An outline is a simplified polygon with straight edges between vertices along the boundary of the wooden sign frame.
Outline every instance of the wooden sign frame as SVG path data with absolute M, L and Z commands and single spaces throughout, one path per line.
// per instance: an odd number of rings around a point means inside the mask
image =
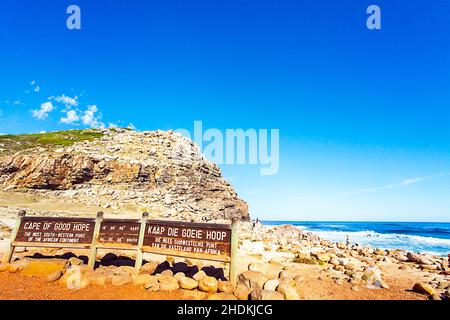
M 10 244 L 3 258 L 3 263 L 10 263 L 16 247 L 31 247 L 64 248 L 90 249 L 88 265 L 94 269 L 98 249 L 129 250 L 136 251 L 135 269 L 139 270 L 142 265 L 143 257 L 143 253 L 149 253 L 168 256 L 174 256 L 190 258 L 201 260 L 224 262 L 223 263 L 229 264 L 229 281 L 235 285 L 236 281 L 236 263 L 238 242 L 237 229 L 238 219 L 232 219 L 232 225 L 200 223 L 193 223 L 157 220 L 148 220 L 148 213 L 144 212 L 141 219 L 103 219 L 103 212 L 98 212 L 95 219 L 72 217 L 68 218 L 36 217 L 26 217 L 26 212 L 23 210 L 18 213 L 15 227 L 12 232 Z M 225 231 L 230 234 L 228 241 L 214 241 L 222 248 L 226 248 L 225 254 L 218 255 L 210 254 L 212 255 L 172 250 L 168 250 L 146 245 L 146 235 L 147 227 L 151 225 L 167 226 L 174 228 L 187 228 L 191 229 Z M 94 229 L 92 235 L 92 241 L 88 243 L 57 243 L 16 241 L 21 224 L 25 218 L 31 220 L 42 221 L 46 219 L 55 221 L 82 222 L 87 222 L 94 225 Z M 136 245 L 123 243 L 113 242 L 110 243 L 100 240 L 102 222 L 115 223 L 140 223 L 139 233 Z M 131 236 L 137 236 L 137 233 Z M 153 235 L 147 237 L 153 237 Z

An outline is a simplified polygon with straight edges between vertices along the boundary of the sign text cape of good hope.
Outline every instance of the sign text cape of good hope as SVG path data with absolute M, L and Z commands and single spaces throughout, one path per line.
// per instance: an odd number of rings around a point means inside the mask
M 27 243 L 52 244 L 59 246 L 72 245 L 76 246 L 79 245 L 85 247 L 91 244 L 93 237 L 95 225 L 95 219 L 77 218 L 61 218 L 39 217 L 23 217 L 20 222 L 20 224 L 14 241 L 18 243 Z

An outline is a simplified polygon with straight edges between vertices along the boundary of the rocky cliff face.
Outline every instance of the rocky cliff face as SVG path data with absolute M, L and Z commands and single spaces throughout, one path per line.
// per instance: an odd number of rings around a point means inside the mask
M 151 212 L 157 212 L 159 216 L 189 221 L 204 221 L 212 219 L 228 219 L 235 217 L 245 220 L 249 219 L 247 203 L 238 198 L 233 188 L 222 176 L 218 166 L 204 158 L 194 143 L 178 134 L 168 131 L 135 132 L 130 130 L 114 129 L 102 130 L 103 136 L 92 141 L 80 141 L 70 146 L 57 149 L 49 148 L 7 155 L 0 158 L 0 185 L 5 192 L 35 192 L 46 197 L 54 197 L 71 199 L 95 207 L 111 208 L 117 211 L 126 206 L 132 205 Z

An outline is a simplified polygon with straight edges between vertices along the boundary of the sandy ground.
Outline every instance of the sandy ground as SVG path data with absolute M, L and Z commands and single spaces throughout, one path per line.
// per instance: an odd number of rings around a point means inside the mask
M 143 288 L 132 285 L 117 287 L 110 285 L 103 287 L 91 285 L 84 289 L 76 290 L 69 290 L 56 283 L 47 283 L 43 277 L 28 278 L 18 274 L 4 272 L 0 274 L 0 299 L 5 300 L 118 300 L 202 300 L 208 296 L 197 291 L 177 290 L 169 292 L 148 292 Z M 302 300 L 425 300 L 425 296 L 409 291 L 413 284 L 411 280 L 406 277 L 385 277 L 391 288 L 387 289 L 371 289 L 360 286 L 358 291 L 352 290 L 350 284 L 346 283 L 341 285 L 335 284 L 329 277 L 318 281 L 317 276 L 320 271 L 314 266 L 304 265 L 302 274 L 304 278 L 303 284 L 299 291 Z
M 20 274 L 0 272 L 0 300 L 92 300 L 199 300 L 206 299 L 207 295 L 198 291 L 178 290 L 170 292 L 148 292 L 142 287 L 131 285 L 126 285 L 119 287 L 115 287 L 109 284 L 104 287 L 91 285 L 84 289 L 76 290 L 70 290 L 56 283 L 48 283 L 44 277 L 26 277 Z M 412 292 L 411 287 L 423 276 L 416 270 L 412 269 L 399 271 L 397 266 L 387 266 L 383 268 L 383 278 L 389 285 L 391 289 L 371 289 L 361 285 L 357 286 L 358 291 L 353 290 L 351 283 L 336 284 L 328 273 L 324 271 L 323 267 L 316 265 L 295 264 L 303 279 L 302 284 L 298 291 L 302 300 L 426 300 L 426 296 Z M 258 262 L 262 258 L 240 254 L 239 259 L 239 271 L 243 271 L 249 262 Z M 18 254 L 18 256 L 32 255 L 35 250 Z M 80 255 L 83 252 L 75 252 Z

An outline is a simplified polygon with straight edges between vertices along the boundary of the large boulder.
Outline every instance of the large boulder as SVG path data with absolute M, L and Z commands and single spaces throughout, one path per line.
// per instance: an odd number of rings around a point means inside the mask
M 61 259 L 29 259 L 28 263 L 24 264 L 23 269 L 19 272 L 25 276 L 48 276 L 48 275 L 58 271 L 62 273 L 62 271 L 66 268 L 67 264 L 67 260 Z

